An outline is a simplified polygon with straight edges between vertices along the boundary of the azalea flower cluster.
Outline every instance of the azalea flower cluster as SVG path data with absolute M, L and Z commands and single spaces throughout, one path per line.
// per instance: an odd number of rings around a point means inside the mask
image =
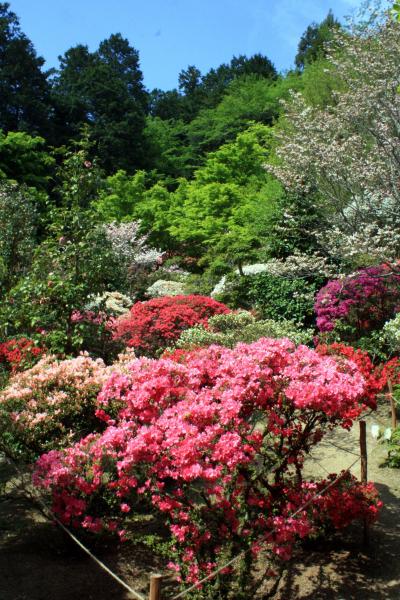
M 45 348 L 38 345 L 32 340 L 24 337 L 16 339 L 11 339 L 0 344 L 0 363 L 5 364 L 6 369 L 14 373 L 18 372 L 33 366 L 45 352 Z
M 182 331 L 198 324 L 205 325 L 211 316 L 230 312 L 227 306 L 206 296 L 188 295 L 178 295 L 174 296 L 165 296 L 161 298 L 155 298 L 145 302 L 137 302 L 131 309 L 129 314 L 120 318 L 115 324 L 115 339 L 123 339 L 130 346 L 142 354 L 154 355 L 161 348 L 165 348 L 179 338 Z
M 326 431 L 337 425 L 348 428 L 363 409 L 367 391 L 367 383 L 355 362 L 315 351 L 305 346 L 296 347 L 289 339 L 262 339 L 251 344 L 239 344 L 233 349 L 214 346 L 180 355 L 180 360 L 139 358 L 125 366 L 124 372 L 111 374 L 98 396 L 96 415 L 106 428 L 102 433 L 92 433 L 71 447 L 43 454 L 37 462 L 34 477 L 35 484 L 52 493 L 54 511 L 63 522 L 92 531 L 115 530 L 124 538 L 129 519 L 139 504 L 159 513 L 168 524 L 174 541 L 175 560 L 169 564 L 186 582 L 196 582 L 224 559 L 246 549 L 256 556 L 262 548 L 269 547 L 280 557 L 289 558 L 295 540 L 315 533 L 323 524 L 341 528 L 351 519 L 360 517 L 375 518 L 379 503 L 372 488 L 353 482 L 349 485 L 342 479 L 314 504 L 295 512 L 327 484 L 302 481 L 302 468 L 305 455 L 320 441 Z
M 396 385 L 400 385 L 400 359 L 397 355 L 385 363 L 381 365 L 381 378 L 387 382 L 390 380 L 391 384 Z
M 104 325 L 108 328 L 112 328 L 113 319 L 108 316 L 105 312 L 101 311 L 97 312 L 90 310 L 78 311 L 80 310 L 74 310 L 71 316 L 71 323 L 91 323 L 95 325 Z
M 87 355 L 82 355 L 70 360 L 59 361 L 51 356 L 44 356 L 33 368 L 12 376 L 7 387 L 0 391 L 0 438 L 3 449 L 9 454 L 29 461 L 49 449 L 62 447 L 76 440 L 91 431 L 99 429 L 99 424 L 94 415 L 96 398 L 103 384 L 110 375 L 111 367 L 106 367 L 101 359 L 93 360 Z
M 383 328 L 382 335 L 384 339 L 388 344 L 391 350 L 395 352 L 400 352 L 400 312 L 396 316 L 396 317 L 386 322 Z
M 113 292 L 105 292 L 100 295 L 92 296 L 89 300 L 88 304 L 85 306 L 86 310 L 96 312 L 103 311 L 112 316 L 119 316 L 129 311 L 129 309 L 133 303 L 132 299 L 121 292 L 115 291 Z
M 393 370 L 391 364 L 397 364 L 398 360 L 387 363 L 383 366 L 375 366 L 372 362 L 367 352 L 360 349 L 356 349 L 343 343 L 334 343 L 329 345 L 319 344 L 315 350 L 321 355 L 328 356 L 334 356 L 338 359 L 342 357 L 355 363 L 366 382 L 366 387 L 364 401 L 367 405 L 374 409 L 376 408 L 376 396 L 383 391 L 387 384 L 389 373 Z
M 317 326 L 322 333 L 334 330 L 338 322 L 342 322 L 352 326 L 361 334 L 381 327 L 386 321 L 394 316 L 400 309 L 400 275 L 392 271 L 388 265 L 384 264 L 361 269 L 356 273 L 343 278 L 329 281 L 318 293 L 316 298 L 315 309 L 317 317 Z

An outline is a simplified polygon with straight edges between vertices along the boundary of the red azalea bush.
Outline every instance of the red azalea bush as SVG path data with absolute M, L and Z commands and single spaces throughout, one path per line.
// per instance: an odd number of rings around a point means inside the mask
M 122 538 L 137 505 L 147 505 L 168 523 L 174 542 L 175 560 L 169 564 L 185 582 L 196 582 L 217 565 L 244 550 L 251 550 L 246 567 L 262 548 L 271 548 L 279 557 L 288 558 L 295 541 L 315 533 L 328 525 L 338 529 L 357 517 L 376 518 L 379 502 L 370 485 L 365 486 L 344 477 L 305 509 L 295 512 L 330 482 L 303 482 L 302 469 L 305 456 L 321 439 L 326 431 L 337 425 L 348 428 L 364 408 L 367 395 L 367 383 L 355 361 L 319 353 L 304 346 L 296 347 L 290 340 L 264 339 L 251 344 L 240 344 L 234 349 L 212 346 L 180 356 L 181 363 L 168 358 L 157 360 L 142 358 L 130 363 L 124 373 L 114 373 L 104 385 L 97 401 L 97 416 L 107 425 L 103 434 L 91 434 L 72 447 L 43 455 L 36 463 L 34 484 L 52 492 L 53 509 L 62 521 L 91 531 L 118 530 Z
M 344 278 L 329 281 L 317 294 L 314 308 L 317 316 L 317 326 L 321 332 L 328 332 L 334 330 L 338 323 L 352 327 L 353 332 L 350 334 L 355 338 L 364 336 L 369 332 L 381 328 L 386 321 L 392 318 L 400 309 L 400 275 L 391 271 L 388 265 L 382 265 L 362 269 L 355 274 Z
M 209 318 L 214 315 L 227 313 L 231 310 L 223 304 L 205 296 L 187 295 L 158 297 L 148 301 L 134 303 L 129 314 L 118 319 L 115 325 L 115 339 L 124 339 L 130 347 L 134 347 L 138 353 L 152 356 L 156 354 L 158 350 L 166 347 L 178 339 L 182 331 L 198 324 L 206 325 Z
M 387 362 L 380 365 L 381 377 L 387 384 L 390 379 L 391 385 L 400 385 L 400 357 L 394 357 Z
M 366 388 L 365 403 L 375 410 L 376 406 L 376 399 L 377 395 L 384 392 L 390 379 L 392 385 L 400 385 L 400 361 L 399 357 L 395 357 L 386 362 L 374 365 L 367 352 L 342 343 L 334 343 L 329 345 L 320 344 L 315 350 L 322 355 L 329 355 L 338 357 L 342 356 L 356 363 L 367 384 Z
M 22 371 L 31 367 L 39 360 L 46 350 L 45 348 L 37 345 L 33 340 L 23 337 L 16 339 L 11 339 L 0 344 L 0 364 L 4 365 L 6 369 L 12 373 Z

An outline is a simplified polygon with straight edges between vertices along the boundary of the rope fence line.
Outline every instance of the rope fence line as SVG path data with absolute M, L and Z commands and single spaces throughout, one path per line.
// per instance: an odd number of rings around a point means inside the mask
M 315 464 L 323 471 L 328 475 L 331 473 L 315 458 L 310 453 L 309 458 Z
M 338 445 L 331 441 L 327 440 L 325 440 L 326 444 L 335 447 L 335 448 L 352 455 L 355 456 L 359 456 L 359 454 L 341 446 Z
M 137 600 L 146 600 L 144 596 L 132 588 L 110 569 L 87 548 L 54 514 L 41 500 L 38 496 L 36 499 L 42 506 L 42 507 L 61 528 L 64 532 L 68 534 L 73 541 L 109 575 L 130 593 Z
M 147 600 L 144 596 L 131 587 L 110 569 L 87 548 L 56 516 L 43 500 L 41 494 L 35 489 L 30 494 L 41 507 L 44 515 L 49 519 L 54 520 L 67 535 L 91 558 L 109 575 L 132 595 L 137 600 Z M 348 473 L 359 462 L 364 459 L 361 455 L 341 447 L 328 440 L 328 444 L 336 448 L 356 456 L 355 460 L 333 480 L 321 490 L 290 515 L 286 518 L 293 518 L 308 507 L 318 498 L 322 496 Z M 199 581 L 171 598 L 169 600 L 179 600 L 206 582 L 212 579 L 225 569 L 229 567 L 242 558 L 252 549 L 248 548 L 237 555 L 221 566 L 217 568 Z M 310 455 L 310 458 L 323 470 L 328 474 L 331 473 Z M 376 450 L 377 444 L 375 444 L 364 458 L 365 461 Z M 13 462 L 13 466 L 22 478 L 23 475 L 17 465 Z M 158 584 L 161 579 L 161 575 L 155 575 L 151 579 L 158 579 Z M 270 537 L 277 531 L 273 529 L 269 533 Z M 153 597 L 158 599 L 159 589 Z M 359 423 L 365 422 L 358 418 Z
M 57 517 L 43 499 L 43 497 L 34 486 L 27 489 L 24 474 L 19 468 L 17 463 L 9 457 L 7 457 L 9 463 L 11 463 L 15 470 L 21 478 L 23 486 L 24 492 L 27 493 L 32 502 L 35 502 L 40 505 L 42 514 L 49 520 L 54 520 L 63 531 L 91 558 L 106 572 L 116 581 L 138 600 L 146 600 L 144 596 L 132 588 L 125 582 L 90 551 Z

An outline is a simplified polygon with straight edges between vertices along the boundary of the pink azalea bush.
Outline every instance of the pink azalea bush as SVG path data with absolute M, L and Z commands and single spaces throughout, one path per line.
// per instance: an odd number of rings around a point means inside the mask
M 353 275 L 340 279 L 331 280 L 319 291 L 316 297 L 315 310 L 317 317 L 317 326 L 321 332 L 332 332 L 338 324 L 351 327 L 353 334 L 356 338 L 365 335 L 370 331 L 381 328 L 385 322 L 394 316 L 400 309 L 400 274 L 391 271 L 387 265 L 383 264 L 378 266 L 365 268 Z
M 94 360 L 87 355 L 81 355 L 74 359 L 59 361 L 51 356 L 45 356 L 33 368 L 14 375 L 6 388 L 0 391 L 0 441 L 4 450 L 18 458 L 30 459 L 52 448 L 60 448 L 76 440 L 94 430 L 99 430 L 99 423 L 94 414 L 96 398 L 103 384 L 109 377 L 111 370 L 107 368 L 101 359 Z
M 158 360 L 143 358 L 132 361 L 122 373 L 114 372 L 106 381 L 97 399 L 97 416 L 106 426 L 104 433 L 92 433 L 71 447 L 43 454 L 37 462 L 34 477 L 35 485 L 52 493 L 54 511 L 63 522 L 92 531 L 116 530 L 124 537 L 138 505 L 147 507 L 167 521 L 174 542 L 173 551 L 175 558 L 170 565 L 185 582 L 195 582 L 222 561 L 246 549 L 251 550 L 250 558 L 267 546 L 282 558 L 289 558 L 295 540 L 312 535 L 327 525 L 338 529 L 357 517 L 375 519 L 380 503 L 373 488 L 344 477 L 323 496 L 293 517 L 293 513 L 327 484 L 303 481 L 302 469 L 305 456 L 321 439 L 326 431 L 337 425 L 348 429 L 364 407 L 366 381 L 353 361 L 320 354 L 304 346 L 296 347 L 290 340 L 263 339 L 251 344 L 240 344 L 234 349 L 213 346 L 179 355 L 179 359 L 165 358 Z

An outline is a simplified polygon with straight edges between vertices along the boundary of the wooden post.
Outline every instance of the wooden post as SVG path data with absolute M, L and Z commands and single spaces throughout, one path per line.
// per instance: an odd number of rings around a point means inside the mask
M 366 422 L 362 420 L 359 422 L 360 430 L 360 445 L 361 467 L 361 483 L 367 483 L 367 452 L 366 429 Z M 365 517 L 363 524 L 363 531 L 364 545 L 367 546 L 369 545 L 369 528 L 368 523 Z
M 367 480 L 367 455 L 366 432 L 366 423 L 363 419 L 359 422 L 360 430 L 360 444 L 361 466 L 361 482 L 366 484 Z
M 161 585 L 162 575 L 160 574 L 152 574 L 150 577 L 150 583 L 149 600 L 161 600 Z
M 397 426 L 397 420 L 396 407 L 393 395 L 393 388 L 392 383 L 390 379 L 388 379 L 389 403 L 390 401 L 391 411 L 391 422 L 392 430 L 394 430 Z

